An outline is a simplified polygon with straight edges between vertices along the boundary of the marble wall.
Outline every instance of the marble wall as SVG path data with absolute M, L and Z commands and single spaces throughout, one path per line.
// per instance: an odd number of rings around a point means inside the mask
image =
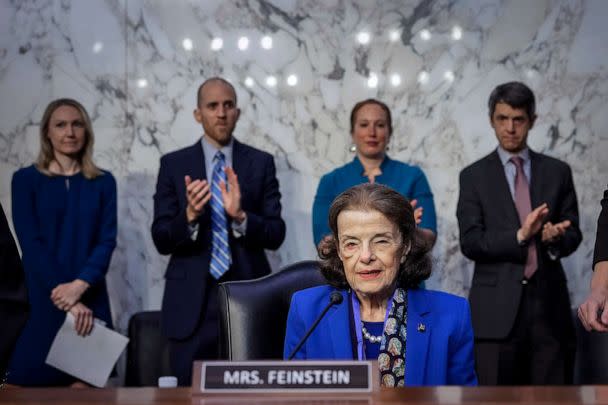
M 311 204 L 319 178 L 325 172 L 352 159 L 347 118 L 353 103 L 367 97 L 379 97 L 393 108 L 395 133 L 390 146 L 390 156 L 423 167 L 435 194 L 440 236 L 434 251 L 435 271 L 427 286 L 466 296 L 473 268 L 459 251 L 455 208 L 458 195 L 458 170 L 491 151 L 497 145 L 487 119 L 487 98 L 494 85 L 516 79 L 530 84 L 538 98 L 538 121 L 530 136 L 531 148 L 567 161 L 572 167 L 578 194 L 584 243 L 565 263 L 574 305 L 581 302 L 588 287 L 595 228 L 601 194 L 608 180 L 608 148 L 606 104 L 608 100 L 608 28 L 603 17 L 608 15 L 608 2 L 575 0 L 204 0 L 0 0 L 0 201 L 10 215 L 10 177 L 17 168 L 31 164 L 38 151 L 38 122 L 48 101 L 63 96 L 78 98 L 91 113 L 96 131 L 95 158 L 101 167 L 111 170 L 118 180 L 119 237 L 108 278 L 115 319 L 123 331 L 132 312 L 160 308 L 166 259 L 156 252 L 149 233 L 154 187 L 160 155 L 195 142 L 202 135 L 192 116 L 197 87 L 203 79 L 219 74 L 236 84 L 242 115 L 236 131 L 237 138 L 275 155 L 288 229 L 284 245 L 270 256 L 275 267 L 314 257 L 311 227 Z

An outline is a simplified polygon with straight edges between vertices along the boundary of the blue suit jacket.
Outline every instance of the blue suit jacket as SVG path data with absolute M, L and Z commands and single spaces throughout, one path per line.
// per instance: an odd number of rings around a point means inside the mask
M 200 140 L 194 145 L 162 156 L 154 200 L 154 220 L 152 226 L 152 236 L 159 253 L 171 255 L 165 276 L 166 280 L 162 309 L 162 327 L 164 334 L 170 338 L 182 339 L 191 335 L 199 321 L 202 311 L 209 303 L 205 294 L 207 284 L 216 282 L 209 274 L 211 242 L 211 221 L 210 210 L 206 209 L 198 219 L 199 229 L 196 240 L 191 240 L 186 215 L 187 203 L 184 176 L 189 174 L 192 179 L 206 179 L 203 150 Z M 229 270 L 219 281 L 250 279 L 260 277 L 269 273 L 270 267 L 263 249 L 277 249 L 285 238 L 285 224 L 281 217 L 280 194 L 273 157 L 269 154 L 233 140 L 233 168 L 237 174 L 241 192 L 241 205 L 247 215 L 247 227 L 245 236 L 237 238 L 229 231 L 229 241 L 233 262 Z
M 473 334 L 468 303 L 464 298 L 441 292 L 417 289 L 408 291 L 408 308 L 405 371 L 405 382 L 407 386 L 434 385 L 477 385 L 477 380 L 474 368 Z M 331 308 L 294 358 L 299 359 L 353 359 L 349 315 L 350 300 L 347 291 L 342 290 L 343 302 Z M 329 302 L 329 294 L 336 289 L 328 286 L 319 286 L 299 291 L 293 295 L 288 317 L 284 351 L 285 359 L 289 355 L 314 321 Z M 419 325 L 424 325 L 425 331 L 419 331 Z

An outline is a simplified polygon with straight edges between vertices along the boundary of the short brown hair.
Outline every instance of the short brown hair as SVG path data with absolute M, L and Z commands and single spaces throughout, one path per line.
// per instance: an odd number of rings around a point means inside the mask
M 496 104 L 500 103 L 504 103 L 515 109 L 522 109 L 526 111 L 528 118 L 533 121 L 535 118 L 535 96 L 531 89 L 523 83 L 514 81 L 515 82 L 508 82 L 497 86 L 492 92 L 488 101 L 488 105 L 490 118 L 492 118 L 496 108 Z
M 92 157 L 94 141 L 94 134 L 91 121 L 85 108 L 78 101 L 68 98 L 60 98 L 49 103 L 44 112 L 40 125 L 40 150 L 35 165 L 41 172 L 49 176 L 55 175 L 48 170 L 50 164 L 54 159 L 54 151 L 50 140 L 48 134 L 51 116 L 59 107 L 68 106 L 75 108 L 79 111 L 85 127 L 85 142 L 83 147 L 79 154 L 78 158 L 82 173 L 88 179 L 92 179 L 104 173 L 94 164 Z
M 374 104 L 379 106 L 386 113 L 389 136 L 392 135 L 393 128 L 392 125 L 392 118 L 390 110 L 386 104 L 376 99 L 371 98 L 359 102 L 355 104 L 351 111 L 350 120 L 350 133 L 352 134 L 354 131 L 355 124 L 358 111 L 365 105 Z
M 430 247 L 416 227 L 413 208 L 408 200 L 396 191 L 386 186 L 380 184 L 364 183 L 348 189 L 335 198 L 329 210 L 329 223 L 332 234 L 324 239 L 319 243 L 318 250 L 320 260 L 319 264 L 321 272 L 329 284 L 337 288 L 348 288 L 344 267 L 338 255 L 338 229 L 337 222 L 339 214 L 345 210 L 353 210 L 378 211 L 399 229 L 404 249 L 409 245 L 410 249 L 405 261 L 400 265 L 397 276 L 397 286 L 404 288 L 414 288 L 431 275 L 431 261 L 428 253 Z

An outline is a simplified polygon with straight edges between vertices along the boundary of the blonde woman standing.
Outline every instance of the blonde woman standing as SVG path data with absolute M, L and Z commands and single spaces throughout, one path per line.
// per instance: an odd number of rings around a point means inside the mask
M 17 385 L 38 386 L 79 385 L 83 383 L 44 363 L 54 337 L 69 311 L 75 318 L 75 327 L 78 334 L 85 336 L 91 332 L 94 318 L 99 318 L 111 326 L 111 317 L 105 277 L 116 242 L 116 182 L 111 174 L 98 168 L 92 161 L 94 136 L 89 116 L 81 103 L 71 99 L 58 99 L 48 104 L 42 119 L 40 131 L 40 153 L 34 165 L 16 171 L 12 181 L 12 201 L 14 226 L 22 251 L 31 311 L 29 319 L 18 341 L 9 366 L 8 383 Z

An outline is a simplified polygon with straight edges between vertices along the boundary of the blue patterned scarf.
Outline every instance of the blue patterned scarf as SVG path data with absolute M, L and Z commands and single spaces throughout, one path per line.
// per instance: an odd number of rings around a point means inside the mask
M 403 387 L 405 384 L 405 363 L 407 328 L 407 312 L 408 302 L 406 289 L 398 288 L 393 296 L 393 300 L 392 307 L 387 317 L 384 327 L 383 339 L 382 339 L 378 361 L 380 373 L 380 382 L 381 386 L 392 387 Z

